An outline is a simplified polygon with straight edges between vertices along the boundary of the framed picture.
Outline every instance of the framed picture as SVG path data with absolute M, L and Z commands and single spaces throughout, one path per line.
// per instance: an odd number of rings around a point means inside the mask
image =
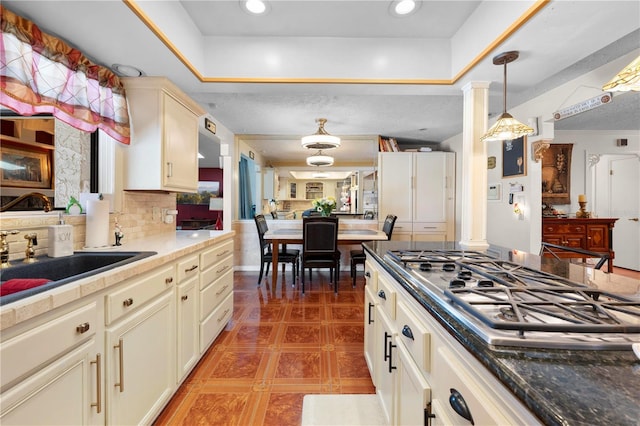
M 51 166 L 50 153 L 46 151 L 35 151 L 2 145 L 0 148 L 0 158 L 1 162 L 0 177 L 0 186 L 7 187 L 30 188 L 50 189 L 52 184 Z
M 570 195 L 571 190 L 570 187 L 571 163 L 572 151 L 573 144 L 557 144 L 551 143 L 548 149 L 543 152 L 542 157 L 542 202 L 548 205 L 561 204 L 571 204 Z
M 522 137 L 515 139 L 503 141 L 502 151 L 503 163 L 503 178 L 522 176 L 526 176 L 526 167 L 527 163 L 526 154 L 526 136 L 522 136 Z

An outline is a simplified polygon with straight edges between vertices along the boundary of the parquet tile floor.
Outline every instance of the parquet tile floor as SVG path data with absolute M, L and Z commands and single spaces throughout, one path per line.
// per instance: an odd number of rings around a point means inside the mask
M 293 288 L 290 273 L 279 275 L 280 281 L 275 289 L 271 285 L 271 275 L 261 286 L 257 286 L 258 272 L 234 272 L 234 317 L 183 384 L 156 421 L 155 425 L 220 425 L 231 426 L 276 425 L 280 426 L 301 425 L 302 403 L 305 394 L 375 393 L 363 354 L 364 280 L 360 270 L 356 288 L 353 289 L 348 271 L 341 273 L 339 292 L 336 297 L 330 284 L 328 270 L 314 270 L 311 289 L 302 297 L 299 282 Z

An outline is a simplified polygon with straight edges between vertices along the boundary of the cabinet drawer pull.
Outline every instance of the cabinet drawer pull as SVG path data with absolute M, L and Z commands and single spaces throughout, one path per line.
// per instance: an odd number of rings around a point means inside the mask
M 371 276 L 370 272 L 369 271 L 365 271 L 365 274 L 364 274 L 366 278 L 370 278 Z
M 114 384 L 114 387 L 119 387 L 121 394 L 124 390 L 124 355 L 123 338 L 119 338 L 119 344 L 114 346 L 114 349 L 119 349 L 119 382 Z
M 90 324 L 87 322 L 81 324 L 76 327 L 76 332 L 80 334 L 82 334 L 86 332 L 90 329 Z
M 173 277 L 169 277 L 165 279 L 165 284 L 167 285 L 172 283 L 173 281 Z
M 186 273 L 190 272 L 198 268 L 198 265 L 193 265 L 189 268 L 186 268 L 185 270 L 185 274 Z
M 388 367 L 388 372 L 390 373 L 394 372 L 392 371 L 397 368 L 397 367 L 393 365 L 392 354 L 392 349 L 398 346 L 396 345 L 394 345 L 392 341 L 389 341 L 388 346 L 389 344 L 389 348 Z
M 218 274 L 226 270 L 230 267 L 229 265 L 225 265 L 222 269 L 216 270 L 217 275 Z
M 386 300 L 386 295 L 384 291 L 385 290 L 381 290 L 378 292 L 378 296 L 382 299 Z
M 449 401 L 451 406 L 455 412 L 465 419 L 469 421 L 474 426 L 474 422 L 469 409 L 462 395 L 455 389 L 451 387 Z
M 90 364 L 96 364 L 96 393 L 97 403 L 91 403 L 91 407 L 96 407 L 96 412 L 101 414 L 101 387 L 102 389 L 101 382 L 101 353 L 97 353 L 95 361 L 91 361 Z
M 226 309 L 223 313 L 223 315 L 222 316 L 218 318 L 217 322 L 219 323 L 224 320 L 226 316 L 229 312 L 229 309 Z
M 222 289 L 220 289 L 217 293 L 216 291 L 216 296 L 219 296 L 225 292 L 225 291 L 228 287 L 228 285 L 224 285 Z
M 183 295 L 182 297 L 181 295 L 181 300 L 184 301 L 188 300 L 188 295 Z
M 230 250 L 226 250 L 222 252 L 217 254 L 217 257 L 220 257 L 225 255 L 230 252 L 228 251 Z
M 435 226 L 424 226 L 423 229 L 437 229 L 437 227 Z
M 402 334 L 406 337 L 411 338 L 409 339 L 414 340 L 414 336 L 411 329 L 408 325 L 405 324 L 402 330 Z
M 371 308 L 375 307 L 374 306 L 374 304 L 370 303 L 368 305 L 368 324 L 370 324 L 374 323 L 374 321 L 371 314 Z
M 388 342 L 392 337 L 393 336 L 385 331 L 384 338 L 384 360 L 386 361 L 389 359 L 390 355 L 388 351 L 389 348 L 388 343 Z
M 128 307 L 132 305 L 133 305 L 134 302 L 132 298 L 128 298 L 123 301 L 123 306 Z

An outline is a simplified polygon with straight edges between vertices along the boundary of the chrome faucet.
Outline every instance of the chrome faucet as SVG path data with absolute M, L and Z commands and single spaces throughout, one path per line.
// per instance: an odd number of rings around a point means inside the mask
M 10 266 L 9 259 L 9 244 L 5 238 L 9 235 L 14 235 L 19 233 L 21 231 L 15 230 L 10 231 L 0 231 L 0 258 L 1 262 L 0 267 L 2 269 L 8 268 Z
M 25 256 L 24 263 L 33 263 L 37 261 L 35 257 L 35 250 L 32 246 L 37 245 L 37 233 L 25 234 L 24 238 L 28 240 L 27 247 L 25 252 Z
M 13 200 L 8 203 L 0 208 L 0 212 L 4 212 L 17 204 L 25 199 L 33 197 L 38 198 L 42 200 L 44 204 L 43 211 L 47 212 L 51 211 L 52 207 L 51 202 L 47 196 L 41 193 L 37 192 L 33 192 L 24 194 Z

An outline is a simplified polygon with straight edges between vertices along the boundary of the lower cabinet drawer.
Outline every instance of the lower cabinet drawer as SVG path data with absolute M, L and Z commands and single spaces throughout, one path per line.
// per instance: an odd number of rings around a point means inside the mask
M 163 292 L 175 283 L 175 267 L 172 265 L 163 268 L 156 272 L 150 273 L 138 278 L 132 279 L 130 283 L 119 290 L 111 293 L 106 296 L 106 323 L 107 325 L 119 318 L 135 310 L 142 305 Z
M 211 285 L 201 291 L 200 300 L 200 320 L 204 320 L 216 306 L 220 304 L 224 299 L 233 289 L 233 271 L 230 270 Z
M 210 345 L 220 333 L 233 316 L 233 293 L 230 293 L 225 299 L 210 315 L 201 322 L 200 327 L 200 353 L 203 353 Z
M 396 321 L 398 333 L 398 339 L 402 340 L 416 364 L 420 369 L 427 372 L 431 372 L 430 339 L 430 335 L 410 311 L 408 307 L 402 302 L 398 300 L 396 312 L 397 317 Z
M 385 277 L 379 275 L 378 280 L 378 289 L 375 293 L 375 301 L 380 305 L 384 312 L 388 315 L 391 320 L 395 320 L 396 316 L 396 291 L 392 285 L 388 282 Z
M 15 337 L 2 342 L 0 349 L 0 377 L 2 389 L 11 382 L 59 356 L 94 335 L 97 328 L 98 320 L 97 306 L 94 301 L 59 317 L 53 318 L 47 322 Z
M 233 241 L 231 240 L 205 251 L 200 254 L 200 265 L 203 270 L 219 262 L 224 258 L 233 254 Z
M 233 265 L 234 261 L 232 256 L 229 256 L 218 263 L 214 265 L 209 268 L 202 271 L 200 275 L 200 289 L 202 290 L 206 288 L 224 274 L 228 272 L 233 270 Z

